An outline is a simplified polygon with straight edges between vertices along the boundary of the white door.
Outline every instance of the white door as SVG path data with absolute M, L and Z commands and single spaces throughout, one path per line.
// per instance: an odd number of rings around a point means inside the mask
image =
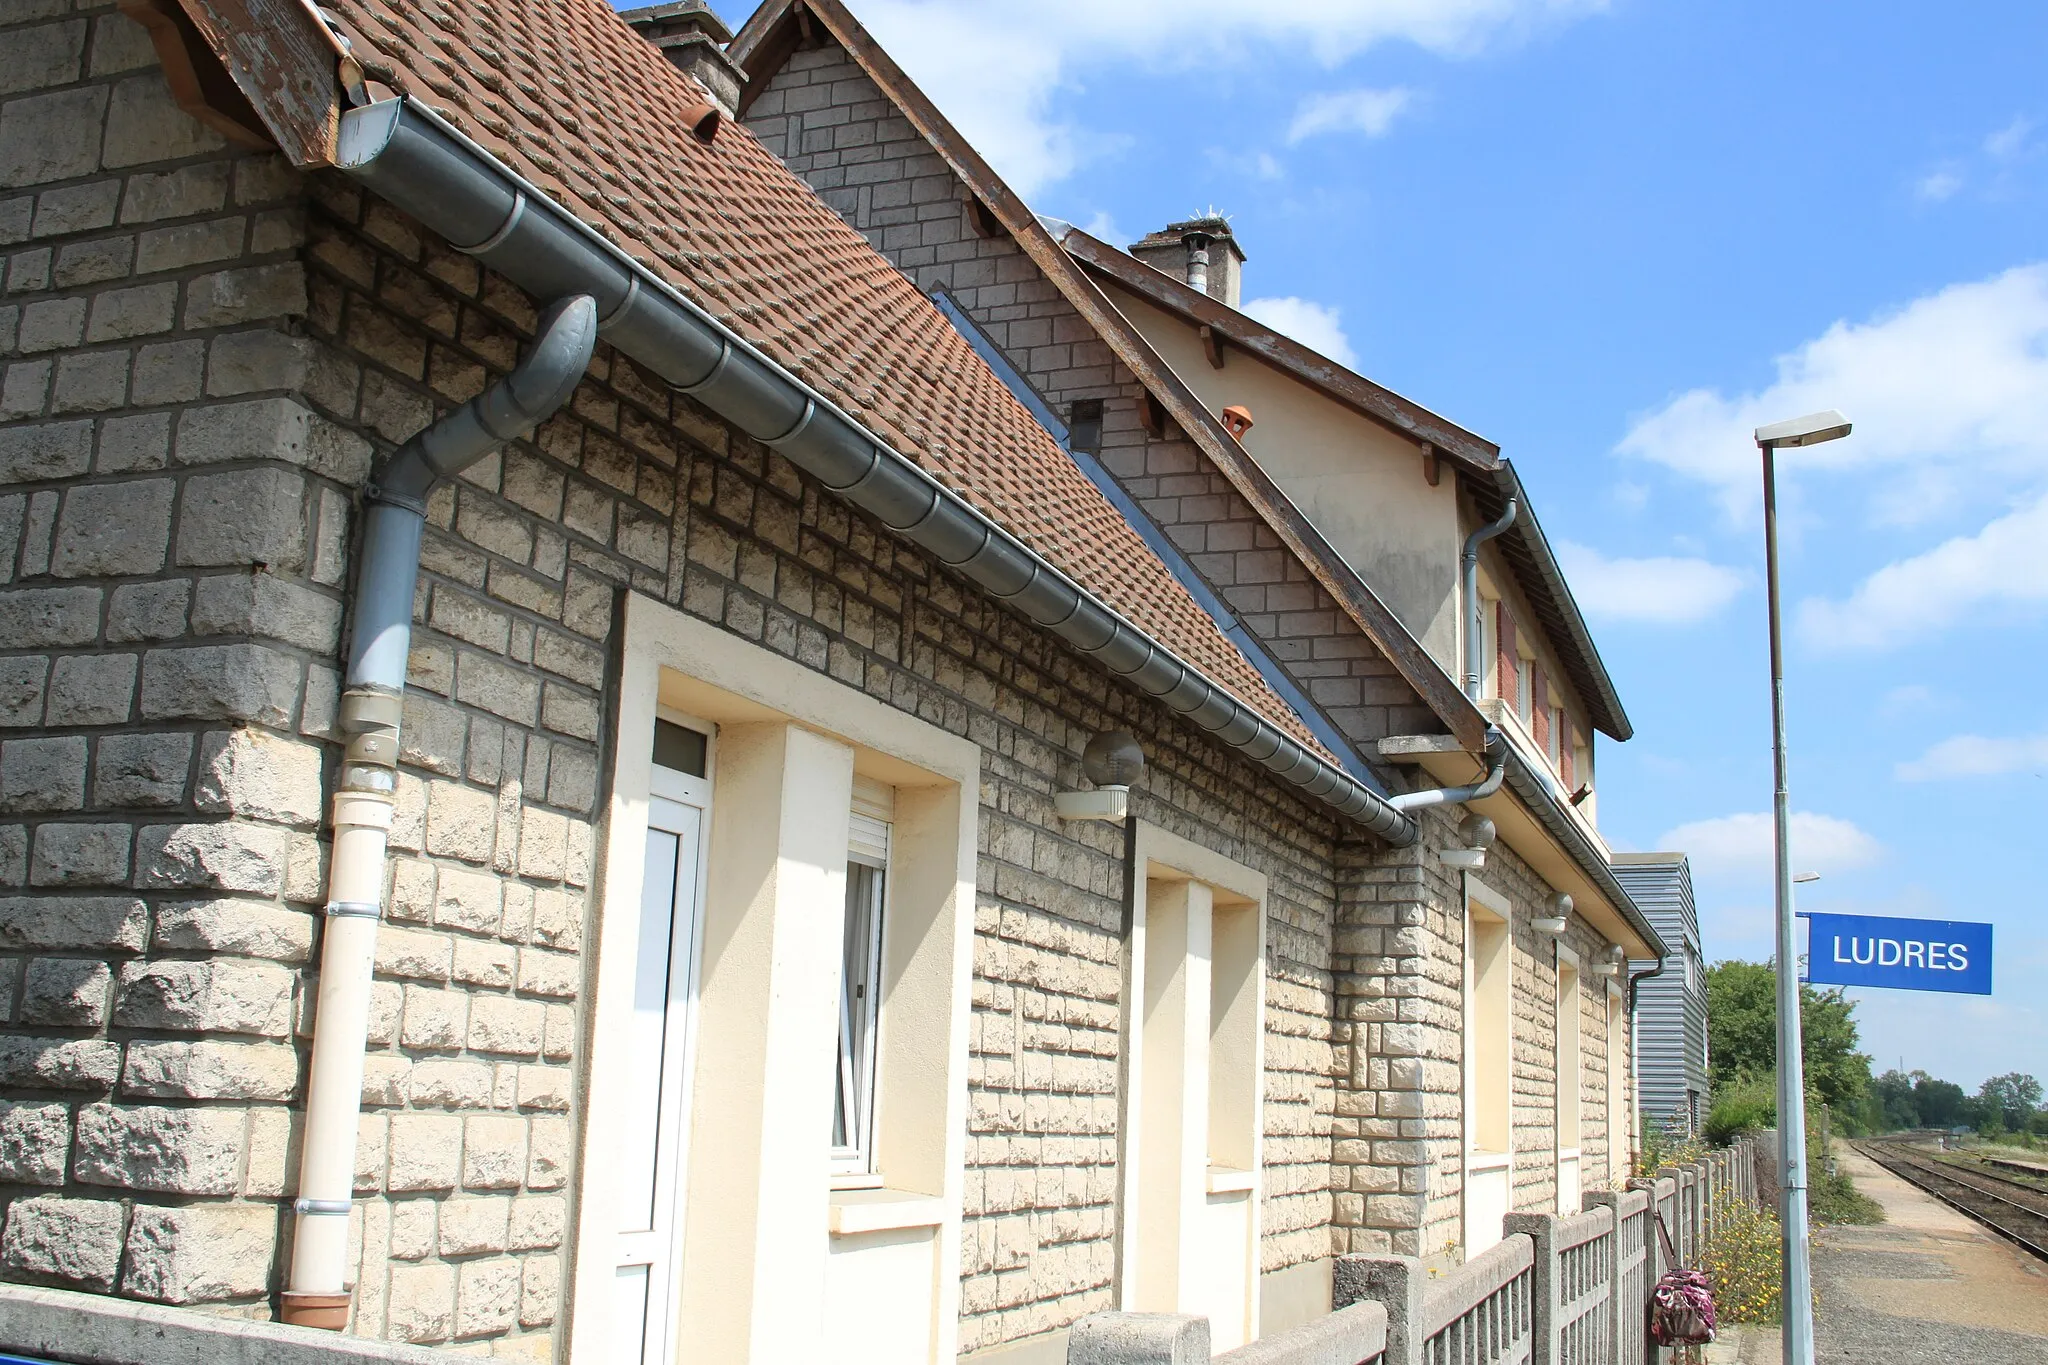
M 657 766 L 650 801 L 637 954 L 622 1111 L 608 1127 L 618 1136 L 612 1156 L 620 1165 L 614 1342 L 636 1344 L 617 1359 L 642 1365 L 668 1365 L 675 1351 L 674 1292 L 688 1109 L 705 832 L 708 828 L 709 781 Z

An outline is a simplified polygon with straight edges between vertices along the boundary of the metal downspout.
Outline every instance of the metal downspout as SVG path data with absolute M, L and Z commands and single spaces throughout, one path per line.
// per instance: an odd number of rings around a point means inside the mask
M 1498 728 L 1488 725 L 1484 749 L 1490 763 L 1487 775 L 1477 783 L 1456 787 L 1434 789 L 1398 794 L 1389 799 L 1389 804 L 1403 813 L 1440 805 L 1461 804 L 1490 797 L 1499 789 L 1505 778 L 1508 751 L 1506 738 Z
M 1484 635 L 1482 612 L 1478 592 L 1477 571 L 1479 546 L 1509 529 L 1516 519 L 1519 510 L 1517 500 L 1510 497 L 1499 520 L 1471 532 L 1464 543 L 1460 558 L 1462 593 L 1466 616 L 1463 687 L 1467 697 L 1475 702 L 1479 700 L 1484 665 L 1479 657 L 1480 642 Z
M 645 266 L 597 233 L 428 108 L 402 96 L 343 113 L 335 163 L 343 171 L 489 268 L 540 298 L 585 291 L 597 298 L 604 338 L 619 350 L 996 598 L 1302 793 L 1395 846 L 1410 846 L 1420 837 L 1415 822 L 1358 779 L 1278 727 L 874 434 L 818 389 L 804 382 Z
M 374 956 L 384 894 L 387 840 L 393 817 L 401 715 L 427 494 L 439 479 L 467 467 L 555 412 L 586 372 L 597 334 L 596 304 L 587 294 L 559 300 L 543 314 L 534 348 L 505 379 L 406 442 L 366 491 L 367 513 L 359 562 L 350 647 L 337 722 L 347 742 L 332 807 L 333 840 L 290 1274 L 281 1312 L 286 1323 L 340 1330 L 350 1315 L 346 1251 Z

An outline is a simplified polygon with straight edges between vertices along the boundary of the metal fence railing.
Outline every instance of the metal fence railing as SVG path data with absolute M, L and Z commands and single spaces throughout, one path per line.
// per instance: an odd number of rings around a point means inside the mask
M 1509 1214 L 1501 1243 L 1447 1274 L 1434 1278 L 1412 1257 L 1338 1256 L 1333 1271 L 1333 1312 L 1310 1323 L 1211 1357 L 1205 1319 L 1171 1314 L 1099 1314 L 1078 1324 L 1069 1338 L 1068 1365 L 1393 1365 L 1655 1365 L 1647 1330 L 1651 1290 L 1668 1265 L 1656 1232 L 1656 1217 L 1663 1217 L 1681 1262 L 1694 1265 L 1705 1250 L 1724 1200 L 1758 1198 L 1760 1145 L 1752 1139 L 1630 1184 L 1626 1190 L 1589 1193 L 1585 1211 L 1575 1215 Z

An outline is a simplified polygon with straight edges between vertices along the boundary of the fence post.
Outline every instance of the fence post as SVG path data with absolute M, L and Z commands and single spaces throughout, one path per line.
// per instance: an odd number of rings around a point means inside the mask
M 1610 1311 L 1612 1330 L 1609 1335 L 1608 1365 L 1625 1365 L 1628 1358 L 1624 1352 L 1624 1334 L 1639 1318 L 1638 1305 L 1625 1305 L 1624 1288 L 1622 1230 L 1622 1204 L 1625 1194 L 1621 1191 L 1596 1191 L 1586 1195 L 1584 1202 L 1590 1207 L 1604 1207 L 1609 1212 L 1611 1252 L 1608 1258 Z
M 1559 1272 L 1556 1238 L 1559 1219 L 1551 1214 L 1508 1213 L 1503 1220 L 1504 1235 L 1526 1234 L 1531 1237 L 1534 1249 L 1532 1306 L 1533 1310 L 1531 1365 L 1559 1365 Z
M 1426 1328 L 1424 1299 L 1426 1279 L 1419 1261 L 1408 1257 L 1347 1254 L 1337 1257 L 1333 1271 L 1332 1311 L 1366 1300 L 1380 1302 L 1387 1312 L 1387 1344 L 1382 1359 L 1383 1365 L 1422 1365 Z
M 1209 1365 L 1211 1358 L 1209 1322 L 1206 1317 L 1176 1314 L 1104 1312 L 1086 1317 L 1073 1324 L 1068 1340 L 1066 1365 Z

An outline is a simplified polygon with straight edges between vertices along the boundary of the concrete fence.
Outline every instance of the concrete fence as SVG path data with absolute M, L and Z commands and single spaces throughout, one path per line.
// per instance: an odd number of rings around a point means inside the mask
M 1617 1191 L 1590 1193 L 1579 1215 L 1510 1214 L 1500 1243 L 1445 1276 L 1434 1276 L 1412 1257 L 1339 1256 L 1333 1272 L 1333 1312 L 1313 1322 L 1212 1357 L 1206 1318 L 1175 1314 L 1106 1313 L 1081 1321 L 1069 1337 L 1067 1365 L 1652 1365 L 1656 1357 L 1647 1335 L 1652 1287 L 1671 1265 L 1655 1229 L 1661 1216 L 1680 1264 L 1694 1264 L 1712 1237 L 1714 1221 L 1724 1200 L 1757 1200 L 1759 1145 L 1746 1141 Z

